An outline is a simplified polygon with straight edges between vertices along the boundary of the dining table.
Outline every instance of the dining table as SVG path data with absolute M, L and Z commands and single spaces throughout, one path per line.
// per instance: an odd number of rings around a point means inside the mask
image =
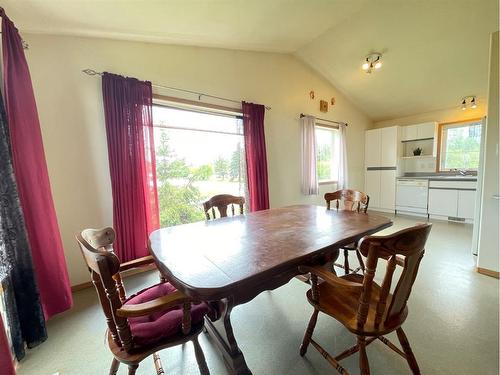
M 208 302 L 214 312 L 205 317 L 205 326 L 221 353 L 231 374 L 252 374 L 238 345 L 231 322 L 231 311 L 236 306 L 250 301 L 263 291 L 276 289 L 300 274 L 298 267 L 302 265 L 317 265 L 332 264 L 338 256 L 339 248 L 391 226 L 393 222 L 388 218 L 378 214 L 356 212 L 345 210 L 328 210 L 324 207 L 309 205 L 296 205 L 259 211 L 237 216 L 162 228 L 151 233 L 149 240 L 150 250 L 162 275 L 179 290 L 196 300 Z

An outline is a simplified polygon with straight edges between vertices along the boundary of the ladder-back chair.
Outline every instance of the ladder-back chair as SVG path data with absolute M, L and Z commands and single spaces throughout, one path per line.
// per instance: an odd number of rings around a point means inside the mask
M 235 216 L 235 205 L 239 206 L 239 214 L 242 215 L 244 210 L 245 198 L 241 196 L 235 196 L 227 194 L 222 194 L 220 195 L 216 195 L 211 198 L 202 204 L 203 206 L 207 221 L 208 220 L 212 220 L 217 218 L 215 208 L 216 207 L 219 213 L 219 217 L 228 217 L 228 209 L 230 205 L 232 216 Z
M 431 229 L 431 224 L 422 224 L 385 236 L 369 236 L 362 239 L 358 248 L 367 259 L 365 275 L 350 274 L 339 277 L 321 267 L 299 267 L 300 272 L 310 272 L 312 288 L 307 292 L 307 299 L 314 309 L 300 349 L 300 356 L 305 355 L 310 342 L 341 374 L 348 375 L 348 371 L 340 365 L 339 361 L 359 351 L 360 353 L 359 363 L 361 375 L 366 375 L 370 373 L 366 349 L 367 345 L 378 339 L 406 359 L 413 374 L 421 374 L 418 365 L 402 327 L 408 315 L 407 301 L 410 295 L 424 251 L 425 244 Z M 357 344 L 334 357 L 311 338 L 320 311 L 334 318 L 344 325 L 348 330 L 357 336 Z M 379 258 L 387 260 L 385 275 L 380 286 L 373 281 Z M 403 350 L 399 349 L 383 335 L 396 331 Z M 392 294 L 391 285 L 396 265 L 402 266 L 402 271 Z M 324 282 L 318 283 L 318 277 Z
M 369 196 L 362 192 L 354 190 L 344 189 L 329 193 L 323 195 L 329 211 L 331 208 L 331 202 L 335 200 L 335 206 L 336 210 L 342 209 L 344 210 L 355 211 L 359 213 L 366 213 L 369 205 Z M 343 266 L 345 274 L 351 273 L 348 256 L 349 256 L 349 251 L 355 251 L 359 263 L 359 267 L 352 271 L 355 273 L 360 270 L 364 271 L 364 262 L 357 248 L 357 243 L 351 243 L 341 248 L 344 254 L 344 264 Z M 339 263 L 337 266 L 342 267 Z
M 163 282 L 145 289 L 128 298 L 120 274 L 120 261 L 113 251 L 113 243 L 115 239 L 115 231 L 111 228 L 97 229 L 86 229 L 76 236 L 83 257 L 91 274 L 91 280 L 96 289 L 107 322 L 107 342 L 114 357 L 109 373 L 116 374 L 121 363 L 128 365 L 128 375 L 134 375 L 142 360 L 152 355 L 158 375 L 164 374 L 159 356 L 156 352 L 162 349 L 192 341 L 194 346 L 195 354 L 201 374 L 209 374 L 203 352 L 198 341 L 198 336 L 203 329 L 204 317 L 208 309 L 205 303 L 197 303 L 167 282 Z

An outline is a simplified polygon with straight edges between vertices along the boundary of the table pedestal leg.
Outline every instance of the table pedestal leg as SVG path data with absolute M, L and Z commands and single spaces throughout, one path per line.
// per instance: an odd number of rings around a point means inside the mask
M 233 331 L 230 318 L 231 311 L 234 306 L 232 299 L 225 299 L 219 302 L 220 316 L 218 320 L 212 321 L 206 317 L 205 320 L 205 326 L 208 332 L 215 342 L 219 350 L 222 352 L 225 362 L 228 366 L 232 374 L 241 375 L 250 375 L 252 374 L 246 363 L 243 355 L 236 342 Z

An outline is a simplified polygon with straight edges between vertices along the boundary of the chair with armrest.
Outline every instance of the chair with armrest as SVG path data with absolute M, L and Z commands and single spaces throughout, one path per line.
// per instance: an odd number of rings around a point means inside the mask
M 114 357 L 109 373 L 116 374 L 121 363 L 128 365 L 128 375 L 135 374 L 140 362 L 152 354 L 158 375 L 164 373 L 157 351 L 166 348 L 192 341 L 194 346 L 195 354 L 201 374 L 209 374 L 203 352 L 198 341 L 198 336 L 203 329 L 204 317 L 208 310 L 207 304 L 194 301 L 167 282 L 163 282 L 149 287 L 127 298 L 120 274 L 125 267 L 120 267 L 120 261 L 112 250 L 116 232 L 111 228 L 97 229 L 86 229 L 76 236 L 80 249 L 91 275 L 92 282 L 96 289 L 107 323 L 107 343 Z
M 207 220 L 212 220 L 217 218 L 215 208 L 216 207 L 219 213 L 220 218 L 229 216 L 227 212 L 230 205 L 231 211 L 232 216 L 235 216 L 235 205 L 239 206 L 239 214 L 242 215 L 244 210 L 245 198 L 241 196 L 235 196 L 227 194 L 222 194 L 220 195 L 216 195 L 210 198 L 210 199 L 203 203 L 203 207 Z M 209 216 L 211 212 L 212 216 Z
M 359 351 L 360 353 L 359 363 L 361 375 L 366 375 L 370 373 L 366 349 L 367 345 L 378 339 L 406 359 L 413 374 L 421 374 L 418 365 L 402 327 L 408 315 L 407 301 L 417 274 L 420 262 L 424 254 L 424 247 L 431 228 L 431 224 L 422 224 L 385 236 L 369 236 L 362 239 L 358 248 L 367 259 L 365 275 L 350 274 L 339 277 L 319 266 L 305 266 L 298 268 L 302 272 L 310 272 L 312 288 L 307 293 L 307 299 L 314 309 L 300 349 L 300 356 L 305 355 L 310 343 L 342 374 L 349 375 L 348 371 L 340 365 L 339 361 Z M 334 318 L 341 323 L 351 332 L 357 336 L 357 344 L 334 357 L 327 352 L 312 338 L 318 315 L 320 311 Z M 379 258 L 387 260 L 386 273 L 380 286 L 373 280 Z M 403 350 L 399 349 L 383 335 L 396 331 Z M 392 294 L 391 285 L 395 269 L 398 264 L 403 269 Z M 324 280 L 319 284 L 318 279 Z
M 369 196 L 362 192 L 354 190 L 344 189 L 333 192 L 324 194 L 324 198 L 327 204 L 327 209 L 331 210 L 331 202 L 335 200 L 335 206 L 336 210 L 342 209 L 352 211 L 366 213 L 369 205 Z M 349 258 L 348 260 L 349 251 L 355 251 L 360 266 L 354 270 L 354 274 L 360 270 L 364 271 L 364 262 L 357 248 L 357 243 L 354 242 L 341 248 L 344 253 L 344 264 L 343 266 L 345 274 L 350 273 Z M 340 264 L 336 266 L 342 267 Z

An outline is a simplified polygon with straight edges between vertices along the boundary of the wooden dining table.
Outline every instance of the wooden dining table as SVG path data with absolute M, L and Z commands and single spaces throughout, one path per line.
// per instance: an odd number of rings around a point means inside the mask
M 263 291 L 275 289 L 287 283 L 300 273 L 297 266 L 331 263 L 338 257 L 338 248 L 393 225 L 390 219 L 380 215 L 347 211 L 328 210 L 323 207 L 308 205 L 297 205 L 260 211 L 239 216 L 164 228 L 154 231 L 150 236 L 149 247 L 160 271 L 176 288 L 195 299 L 208 301 L 215 311 L 206 319 L 205 326 L 217 345 L 231 373 L 236 374 L 252 374 L 236 341 L 231 323 L 231 312 L 233 307 L 250 301 Z

